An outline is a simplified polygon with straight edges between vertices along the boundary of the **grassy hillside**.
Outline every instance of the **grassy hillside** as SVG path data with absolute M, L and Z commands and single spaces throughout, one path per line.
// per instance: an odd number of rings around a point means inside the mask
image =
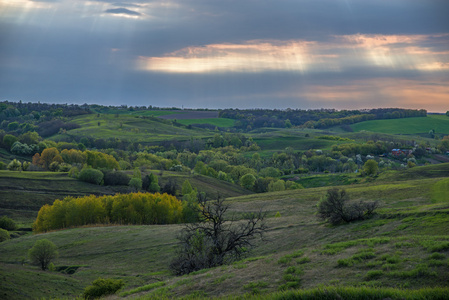
M 124 140 L 128 140 L 132 138 L 132 142 L 152 142 L 169 140 L 173 139 L 182 140 L 190 139 L 190 137 L 200 138 L 211 135 L 207 131 L 196 129 L 187 129 L 183 127 L 174 126 L 172 122 L 155 118 L 141 118 L 137 116 L 128 115 L 100 114 L 100 117 L 95 113 L 90 115 L 84 115 L 75 117 L 72 122 L 80 125 L 81 128 L 71 130 L 66 133 L 70 136 L 91 136 L 97 138 L 116 138 Z M 51 138 L 57 138 L 57 135 Z
M 252 133 L 253 140 L 260 146 L 262 150 L 283 150 L 288 147 L 291 147 L 295 150 L 324 149 L 330 149 L 331 146 L 336 144 L 347 143 L 333 140 L 319 139 L 318 137 L 324 134 L 321 130 L 299 129 L 275 129 L 260 133 L 258 132 Z
M 354 131 L 358 132 L 363 130 L 373 132 L 397 134 L 427 134 L 431 130 L 435 130 L 435 133 L 449 135 L 449 117 L 442 115 L 428 115 L 427 117 L 409 118 L 398 119 L 380 120 L 367 121 L 351 125 L 351 127 Z
M 26 227 L 29 227 L 36 217 L 39 210 L 44 204 L 51 204 L 57 199 L 61 199 L 68 196 L 78 197 L 92 194 L 99 195 L 131 192 L 127 186 L 101 186 L 79 181 L 67 176 L 67 173 L 42 172 L 16 172 L 0 170 L 0 215 L 6 215 L 21 223 Z M 233 197 L 250 194 L 251 192 L 237 185 L 222 181 L 209 177 L 198 175 L 193 175 L 166 171 L 160 176 L 159 183 L 163 186 L 171 177 L 176 183 L 179 192 L 184 181 L 189 180 L 192 186 L 205 193 L 210 197 L 215 197 L 220 194 L 223 197 Z M 156 174 L 160 171 L 152 171 Z
M 109 187 L 99 186 L 79 181 L 75 179 L 68 177 L 66 173 L 42 172 L 17 172 L 0 170 L 0 215 L 7 215 L 28 227 L 36 217 L 39 210 L 44 204 L 52 204 L 55 199 L 61 199 L 67 196 L 81 196 L 93 194 L 114 194 L 123 190 L 123 188 L 117 187 Z
M 235 123 L 235 120 L 231 119 L 223 118 L 207 118 L 203 119 L 180 119 L 176 121 L 184 125 L 201 124 L 208 124 L 219 127 L 225 128 L 229 127 L 233 127 Z
M 0 243 L 0 273 L 13 275 L 4 276 L 4 284 L 0 293 L 8 299 L 20 299 L 26 297 L 72 297 L 81 293 L 82 288 L 98 277 L 121 278 L 127 283 L 120 295 L 132 297 L 168 296 L 173 297 L 192 295 L 208 297 L 225 295 L 266 294 L 284 289 L 313 288 L 324 286 L 347 287 L 392 287 L 410 289 L 426 287 L 449 286 L 449 238 L 447 230 L 449 223 L 449 197 L 446 188 L 448 179 L 444 177 L 425 178 L 410 178 L 395 182 L 392 178 L 356 185 L 349 185 L 345 187 L 352 200 L 379 200 L 382 204 L 378 214 L 371 219 L 338 226 L 330 226 L 317 219 L 315 215 L 317 201 L 326 193 L 327 188 L 318 188 L 241 196 L 227 199 L 231 205 L 230 213 L 238 214 L 263 208 L 267 212 L 269 229 L 265 241 L 261 242 L 248 258 L 234 264 L 203 271 L 180 277 L 170 275 L 167 267 L 175 247 L 180 225 L 158 226 L 133 226 L 80 228 L 35 235 L 30 235 Z M 73 275 L 59 272 L 43 272 L 26 262 L 26 252 L 35 241 L 46 237 L 57 245 L 61 254 L 55 266 L 72 266 Z M 416 174 L 436 174 L 435 166 L 414 169 Z M 280 217 L 274 217 L 279 211 Z

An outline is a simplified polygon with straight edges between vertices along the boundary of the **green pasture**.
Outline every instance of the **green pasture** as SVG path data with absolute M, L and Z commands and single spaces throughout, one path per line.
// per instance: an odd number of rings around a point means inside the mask
M 202 124 L 209 124 L 218 127 L 226 128 L 231 127 L 233 127 L 235 123 L 235 119 L 221 118 L 205 118 L 203 119 L 181 119 L 177 120 L 177 122 L 187 126 L 187 125 Z
M 376 120 L 362 122 L 351 125 L 352 129 L 357 132 L 362 131 L 396 134 L 428 134 L 430 130 L 435 130 L 435 134 L 442 134 L 449 135 L 449 117 L 442 115 L 429 115 L 426 117 L 404 118 L 400 119 Z
M 322 187 L 261 194 L 251 194 L 226 198 L 230 206 L 228 213 L 239 216 L 244 212 L 265 211 L 268 228 L 264 241 L 257 242 L 258 246 L 243 259 L 230 265 L 204 270 L 180 277 L 169 274 L 168 265 L 174 252 L 181 225 L 85 227 L 25 236 L 0 243 L 0 273 L 6 274 L 0 287 L 0 295 L 7 299 L 40 298 L 73 298 L 82 294 L 82 289 L 99 277 L 123 279 L 126 285 L 119 293 L 123 297 L 144 299 L 189 297 L 196 298 L 228 297 L 269 298 L 296 297 L 301 293 L 316 293 L 327 288 L 329 299 L 338 291 L 352 299 L 361 299 L 365 296 L 375 294 L 396 299 L 409 298 L 414 299 L 441 299 L 449 286 L 449 237 L 447 230 L 449 223 L 449 199 L 443 195 L 448 177 L 443 175 L 449 164 L 422 167 L 404 178 L 399 178 L 402 172 L 368 180 L 363 183 L 346 185 L 345 189 L 352 201 L 381 201 L 378 213 L 370 219 L 332 227 L 316 217 L 316 204 L 326 193 L 328 187 Z M 55 264 L 60 271 L 44 272 L 29 264 L 26 254 L 35 241 L 45 238 L 57 244 L 60 255 Z M 67 267 L 75 272 L 66 274 Z
M 108 114 L 113 114 L 137 116 L 144 116 L 149 117 L 151 116 L 156 117 L 175 114 L 184 114 L 185 112 L 181 110 L 145 110 L 139 111 L 141 110 L 132 111 L 125 109 L 120 109 L 114 108 L 110 109 L 108 108 L 106 109 L 93 109 L 93 111 L 97 113 Z
M 82 127 L 71 130 L 65 133 L 70 136 L 89 136 L 106 139 L 111 138 L 116 138 L 124 140 L 131 140 L 137 142 L 155 142 L 175 139 L 180 140 L 186 140 L 192 137 L 201 138 L 209 135 L 206 131 L 197 129 L 187 129 L 184 127 L 176 127 L 171 121 L 154 118 L 143 118 L 135 116 L 125 115 L 101 114 L 98 117 L 97 114 L 85 115 L 75 117 L 72 121 Z M 54 140 L 58 135 L 52 137 Z

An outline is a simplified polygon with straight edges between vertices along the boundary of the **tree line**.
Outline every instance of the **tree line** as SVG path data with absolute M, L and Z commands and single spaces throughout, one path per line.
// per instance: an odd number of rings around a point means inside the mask
M 39 210 L 37 218 L 33 225 L 33 231 L 39 233 L 54 230 L 86 225 L 105 224 L 128 224 L 139 225 L 162 224 L 170 224 L 183 223 L 188 215 L 191 213 L 187 202 L 183 203 L 172 195 L 156 193 L 132 193 L 128 194 L 123 194 L 99 196 L 92 195 L 78 198 L 71 197 L 67 197 L 61 200 L 55 200 L 52 205 L 45 205 Z
M 368 120 L 385 119 L 391 119 L 413 117 L 423 117 L 427 116 L 427 111 L 423 109 L 417 110 L 411 109 L 389 108 L 380 108 L 376 109 L 354 110 L 319 109 L 315 110 L 288 109 L 284 110 L 256 109 L 239 110 L 241 109 L 226 109 L 219 112 L 219 116 L 223 118 L 229 118 L 237 120 L 235 127 L 245 130 L 250 130 L 263 127 L 271 127 L 282 128 L 295 126 L 299 126 L 309 128 L 326 128 L 334 126 L 347 125 Z

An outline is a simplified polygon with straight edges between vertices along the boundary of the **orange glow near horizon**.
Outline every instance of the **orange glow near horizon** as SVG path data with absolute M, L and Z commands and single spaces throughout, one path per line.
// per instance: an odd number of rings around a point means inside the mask
M 136 68 L 142 70 L 173 73 L 243 72 L 250 73 L 268 71 L 289 71 L 301 73 L 323 71 L 337 72 L 349 66 L 377 67 L 393 69 L 428 71 L 442 71 L 449 70 L 449 51 L 438 52 L 419 44 L 430 38 L 440 36 L 412 35 L 408 36 L 402 35 L 358 35 L 335 36 L 336 42 L 320 42 L 299 40 L 285 41 L 250 41 L 240 44 L 213 44 L 200 47 L 188 47 L 165 55 L 161 57 L 139 57 L 136 62 Z
M 445 112 L 449 110 L 449 86 L 441 82 L 409 80 L 403 79 L 391 80 L 391 78 L 380 78 L 378 79 L 354 80 L 345 85 L 337 86 L 326 86 L 316 85 L 308 87 L 306 92 L 298 92 L 298 96 L 304 97 L 310 100 L 333 103 L 337 103 L 343 101 L 349 101 L 353 103 L 358 103 L 362 99 L 369 99 L 370 107 L 377 107 L 381 106 L 386 107 L 393 99 L 396 106 L 406 108 L 424 108 L 432 112 Z

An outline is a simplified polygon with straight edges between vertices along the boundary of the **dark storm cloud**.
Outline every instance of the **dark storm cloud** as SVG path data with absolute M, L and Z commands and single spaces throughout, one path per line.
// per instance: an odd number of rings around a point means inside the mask
M 142 14 L 138 12 L 134 11 L 124 8 L 116 8 L 112 9 L 108 9 L 104 11 L 107 13 L 114 14 L 123 14 L 133 16 L 141 16 Z
M 201 107 L 268 107 L 273 106 L 301 108 L 367 106 L 373 103 L 389 105 L 394 99 L 404 97 L 393 91 L 402 87 L 388 84 L 394 82 L 409 85 L 412 94 L 422 86 L 435 86 L 444 93 L 441 83 L 448 80 L 449 44 L 449 22 L 446 14 L 449 10 L 449 0 L 404 0 L 388 1 L 366 0 L 247 0 L 228 0 L 224 1 L 194 0 L 161 1 L 125 0 L 73 1 L 28 1 L 34 5 L 23 8 L 0 0 L 0 5 L 10 5 L 0 14 L 0 99 L 62 102 L 121 104 L 168 106 Z M 218 73 L 213 65 L 205 74 L 189 73 L 189 65 L 185 66 L 182 73 L 171 73 L 164 69 L 151 69 L 155 61 L 172 58 L 172 67 L 188 62 L 186 50 L 208 56 L 200 64 L 208 60 L 220 66 L 236 62 L 223 59 L 232 55 L 242 62 L 248 61 L 254 64 L 237 72 L 221 69 Z M 289 54 L 288 41 L 316 43 L 308 47 L 310 53 L 302 53 L 297 59 L 309 62 L 301 71 L 287 69 L 279 56 Z M 410 37 L 411 41 L 404 39 L 383 44 L 378 41 L 389 36 Z M 140 57 L 149 62 L 146 71 L 137 65 Z M 230 45 L 238 50 L 220 49 L 219 45 Z M 366 90 L 363 95 L 357 85 Z

